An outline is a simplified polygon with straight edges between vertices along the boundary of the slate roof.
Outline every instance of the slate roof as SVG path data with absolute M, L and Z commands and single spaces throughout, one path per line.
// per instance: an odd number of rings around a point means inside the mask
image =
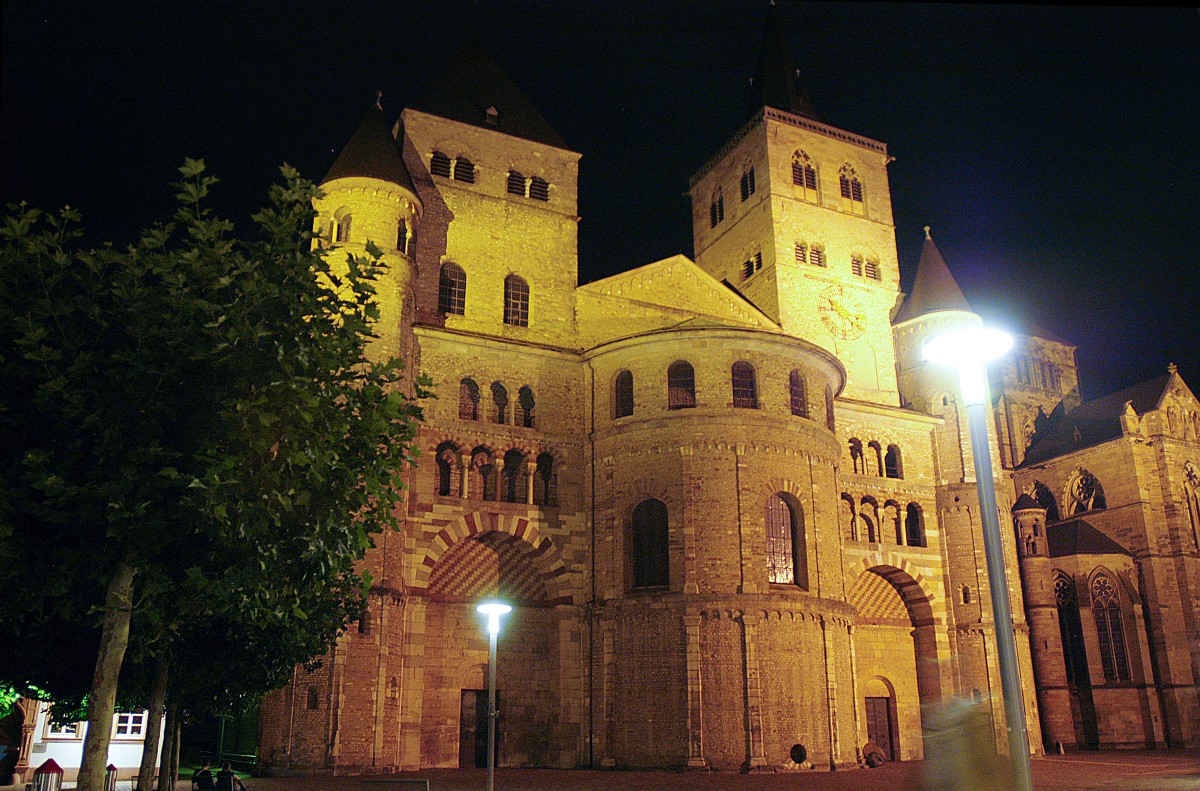
M 775 3 L 770 3 L 768 10 L 756 70 L 752 83 L 758 105 L 751 110 L 756 111 L 764 107 L 771 107 L 815 120 L 819 120 L 803 86 L 799 81 L 784 27 L 779 21 Z
M 1048 527 L 1046 533 L 1049 556 L 1053 558 L 1080 554 L 1093 555 L 1113 554 L 1130 555 L 1127 551 L 1109 537 L 1082 518 L 1074 518 Z
M 1011 508 L 1012 512 L 1028 509 L 1044 509 L 1030 494 L 1023 492 Z
M 529 99 L 502 70 L 498 64 L 478 45 L 468 45 L 451 58 L 444 73 L 433 82 L 425 96 L 412 105 L 412 109 L 447 119 L 484 128 L 493 129 L 512 136 L 566 150 L 570 150 Z M 488 108 L 496 108 L 496 124 L 488 123 Z
M 320 183 L 323 184 L 338 178 L 349 177 L 366 177 L 379 179 L 399 185 L 416 194 L 416 190 L 409 173 L 403 162 L 401 151 L 380 106 L 377 102 L 367 112 L 358 128 L 336 159 Z
M 1172 374 L 1166 374 L 1085 403 L 1066 413 L 1056 410 L 1044 427 L 1038 427 L 1021 467 L 1042 462 L 1066 453 L 1112 440 L 1122 436 L 1120 419 L 1126 402 L 1131 402 L 1135 412 L 1140 415 L 1157 408 Z
M 960 311 L 973 312 L 932 239 L 927 226 L 926 235 L 912 291 L 905 299 L 893 319 L 893 324 L 898 324 L 935 311 Z

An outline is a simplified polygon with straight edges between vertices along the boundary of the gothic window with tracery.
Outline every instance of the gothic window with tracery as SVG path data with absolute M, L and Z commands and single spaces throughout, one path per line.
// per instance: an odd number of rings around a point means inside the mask
M 1070 512 L 1072 516 L 1094 510 L 1104 510 L 1106 506 L 1103 489 L 1097 478 L 1085 469 L 1077 468 L 1070 477 L 1067 486 L 1067 496 L 1070 502 Z
M 1098 574 L 1092 579 L 1091 586 L 1092 604 L 1100 652 L 1100 657 L 1104 675 L 1106 681 L 1130 681 L 1130 673 L 1118 593 L 1112 581 L 1105 574 Z
M 798 191 L 805 200 L 817 200 L 817 174 L 811 159 L 804 151 L 795 151 L 792 160 L 792 176 L 794 185 L 802 189 Z
M 1089 685 L 1089 677 L 1080 616 L 1074 583 L 1070 578 L 1060 572 L 1055 574 L 1054 587 L 1065 667 L 1068 683 L 1075 686 Z
M 854 168 L 847 163 L 839 170 L 839 178 L 842 210 L 860 214 L 864 213 L 864 201 L 862 184 Z

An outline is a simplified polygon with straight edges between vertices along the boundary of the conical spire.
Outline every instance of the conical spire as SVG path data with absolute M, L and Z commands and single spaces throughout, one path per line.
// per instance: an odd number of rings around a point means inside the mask
M 320 183 L 324 184 L 337 178 L 350 177 L 366 177 L 391 182 L 416 194 L 416 189 L 404 164 L 399 146 L 385 118 L 377 93 L 376 103 L 368 110 L 363 120 Z
M 973 312 L 969 304 L 954 279 L 930 235 L 930 227 L 926 225 L 924 243 L 912 291 L 904 301 L 893 320 L 894 325 L 937 311 L 958 311 Z
M 771 107 L 813 119 L 818 120 L 812 105 L 798 78 L 799 73 L 795 66 L 784 27 L 780 20 L 775 3 L 771 2 L 768 8 L 755 76 L 752 81 L 758 106 L 754 108 Z

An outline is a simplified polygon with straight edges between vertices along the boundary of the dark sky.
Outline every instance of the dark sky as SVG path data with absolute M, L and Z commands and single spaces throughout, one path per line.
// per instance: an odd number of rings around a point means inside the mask
M 94 239 L 123 243 L 171 210 L 169 182 L 185 156 L 202 157 L 222 180 L 216 199 L 221 212 L 243 221 L 262 201 L 283 160 L 320 179 L 380 88 L 389 117 L 420 96 L 449 54 L 472 40 L 481 41 L 581 158 L 580 277 L 583 282 L 692 249 L 687 179 L 749 116 L 750 88 L 767 2 L 708 0 L 328 3 L 4 2 L 3 6 L 2 197 L 47 207 L 78 206 Z M 1086 397 L 1160 374 L 1171 360 L 1200 391 L 1200 18 L 1196 9 L 1166 9 L 782 2 L 780 8 L 804 82 L 822 121 L 886 142 L 896 160 L 889 168 L 903 287 L 910 286 L 926 223 L 969 300 L 985 318 L 1019 329 L 1034 321 L 1076 344 Z

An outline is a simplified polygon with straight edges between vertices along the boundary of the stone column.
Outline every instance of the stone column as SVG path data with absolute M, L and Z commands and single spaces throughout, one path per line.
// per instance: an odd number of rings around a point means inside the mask
M 707 763 L 703 753 L 703 709 L 700 640 L 700 630 L 701 616 L 697 610 L 688 607 L 684 616 L 686 640 L 689 746 L 688 769 L 707 769 Z
M 458 469 L 460 476 L 460 497 L 465 500 L 469 498 L 469 485 L 471 458 L 470 454 L 462 454 L 458 460 Z
M 529 461 L 525 463 L 525 468 L 527 475 L 526 486 L 525 503 L 530 505 L 534 504 L 534 486 L 535 476 L 537 468 L 536 461 Z
M 762 616 L 749 613 L 743 613 L 739 616 L 743 626 L 744 668 L 744 686 L 746 698 L 747 745 L 748 751 L 747 760 L 744 766 L 747 771 L 758 771 L 766 768 L 762 720 L 762 702 L 760 669 L 757 654 L 756 630 Z
M 504 460 L 502 456 L 493 460 L 493 474 L 495 478 L 495 498 L 498 503 L 504 501 L 504 488 L 505 484 L 504 475 Z

